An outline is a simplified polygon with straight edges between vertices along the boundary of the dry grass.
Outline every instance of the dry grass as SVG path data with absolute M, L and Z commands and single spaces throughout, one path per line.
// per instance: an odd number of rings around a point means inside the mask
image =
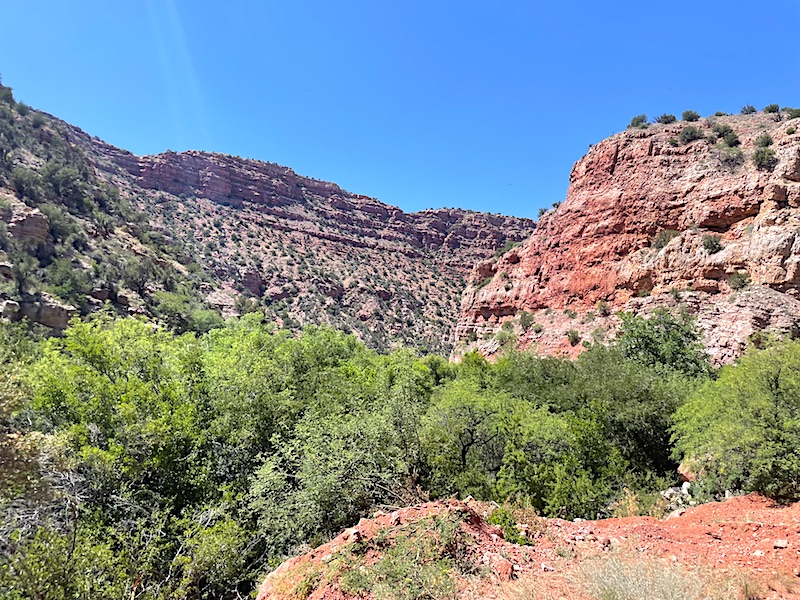
M 598 558 L 588 561 L 579 567 L 574 576 L 576 583 L 592 597 L 598 600 L 639 600 L 645 598 L 649 600 L 747 600 L 757 597 L 758 591 L 752 581 L 743 576 L 717 573 L 709 569 L 691 568 L 638 554 L 634 551 L 627 550 L 615 553 L 608 557 Z
M 607 556 L 598 556 L 588 560 L 569 573 L 563 575 L 555 574 L 544 577 L 533 576 L 505 584 L 498 596 L 504 600 L 741 600 L 757 600 L 766 591 L 746 575 L 729 571 L 717 572 L 710 569 L 693 568 L 642 555 L 634 550 L 624 549 Z M 769 589 L 788 590 L 784 582 L 777 583 Z

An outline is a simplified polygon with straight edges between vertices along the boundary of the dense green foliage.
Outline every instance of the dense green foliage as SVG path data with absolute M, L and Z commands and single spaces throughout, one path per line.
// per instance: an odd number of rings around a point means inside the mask
M 792 341 L 779 344 L 762 351 L 752 351 L 744 357 L 736 367 L 723 367 L 716 381 L 706 383 L 676 414 L 676 457 L 686 457 L 694 470 L 701 475 L 707 492 L 720 493 L 727 489 L 755 490 L 779 499 L 796 500 L 800 495 L 800 455 L 796 452 L 800 444 L 800 342 Z
M 334 330 L 311 328 L 296 337 L 267 325 L 255 313 L 200 334 L 177 334 L 147 322 L 102 314 L 71 326 L 64 338 L 37 342 L 20 326 L 0 326 L 0 361 L 6 374 L 0 384 L 3 492 L 0 513 L 0 584 L 10 598 L 235 598 L 247 596 L 267 569 L 304 545 L 322 542 L 380 506 L 408 505 L 430 497 L 465 496 L 520 504 L 547 516 L 594 517 L 613 514 L 617 503 L 634 492 L 644 500 L 672 482 L 678 460 L 686 460 L 699 474 L 701 488 L 711 496 L 729 489 L 758 490 L 780 499 L 800 497 L 800 470 L 793 450 L 799 442 L 800 342 L 787 342 L 747 356 L 738 367 L 725 367 L 717 381 L 688 316 L 660 311 L 645 319 L 624 313 L 617 341 L 611 346 L 592 345 L 575 362 L 509 350 L 493 364 L 472 353 L 456 365 L 434 355 L 422 358 L 404 349 L 385 356 Z M 383 573 L 387 581 L 407 573 Z
M 662 315 L 647 321 L 629 315 L 616 347 L 593 346 L 574 362 L 510 350 L 494 364 L 469 353 L 458 366 L 433 355 L 421 358 L 406 350 L 382 356 L 334 330 L 309 328 L 299 337 L 273 330 L 254 314 L 202 333 L 178 335 L 148 322 L 100 314 L 85 322 L 74 322 L 63 338 L 33 343 L 20 328 L 0 327 L 8 348 L 2 358 L 13 376 L 12 389 L 1 387 L 4 429 L 36 451 L 8 455 L 17 484 L 6 489 L 0 531 L 0 584 L 12 598 L 44 597 L 233 598 L 246 596 L 269 567 L 304 544 L 321 542 L 380 506 L 407 505 L 429 497 L 466 496 L 503 501 L 514 499 L 546 515 L 594 517 L 611 514 L 618 498 L 630 490 L 650 495 L 668 483 L 675 468 L 669 436 L 672 414 L 710 372 L 694 344 L 689 320 Z

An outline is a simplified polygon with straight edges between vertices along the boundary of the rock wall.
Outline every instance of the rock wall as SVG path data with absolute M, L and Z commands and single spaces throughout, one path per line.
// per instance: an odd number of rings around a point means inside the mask
M 678 123 L 625 131 L 594 146 L 572 169 L 567 197 L 563 204 L 543 217 L 531 238 L 496 261 L 482 261 L 474 269 L 463 298 L 455 339 L 461 341 L 459 353 L 476 346 L 489 355 L 500 346 L 493 337 L 502 323 L 527 310 L 544 327 L 540 332 L 517 330 L 523 348 L 538 343 L 545 352 L 579 353 L 582 345 L 570 345 L 565 332 L 575 328 L 584 340 L 597 330 L 612 336 L 617 323 L 613 316 L 601 317 L 596 309 L 599 302 L 607 302 L 611 310 L 647 312 L 656 306 L 680 304 L 698 316 L 709 350 L 719 363 L 738 357 L 753 331 L 795 332 L 800 326 L 800 304 L 798 300 L 800 245 L 800 135 L 786 132 L 799 121 L 776 120 L 782 115 L 758 114 L 703 119 L 696 123 Z M 768 132 L 778 162 L 773 170 L 758 170 L 751 160 L 758 137 Z M 728 124 L 739 136 L 741 157 L 714 139 L 713 125 Z M 699 128 L 705 137 L 686 144 L 679 142 L 680 131 L 691 125 Z M 747 292 L 736 291 L 745 275 L 750 280 Z M 659 233 L 667 242 L 662 248 L 652 242 Z M 570 317 L 564 322 L 552 315 L 566 310 Z M 722 249 L 712 247 L 716 235 Z M 671 239 L 662 231 L 679 232 Z
M 107 157 L 131 174 L 140 187 L 165 192 L 176 196 L 206 198 L 216 203 L 241 208 L 249 206 L 278 219 L 278 227 L 356 246 L 382 247 L 421 257 L 415 250 L 435 251 L 446 250 L 445 260 L 466 275 L 476 261 L 490 254 L 507 240 L 517 241 L 526 240 L 536 225 L 529 219 L 454 209 L 433 209 L 411 214 L 366 196 L 346 192 L 335 184 L 298 175 L 290 168 L 270 163 L 223 155 L 192 151 L 179 153 L 169 152 L 132 161 L 130 155 L 116 153 L 103 149 Z

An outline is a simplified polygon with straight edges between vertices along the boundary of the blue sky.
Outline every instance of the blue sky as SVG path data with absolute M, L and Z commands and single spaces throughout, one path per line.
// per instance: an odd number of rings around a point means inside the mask
M 140 154 L 189 149 L 217 151 L 284 164 L 305 175 L 336 182 L 349 191 L 370 195 L 409 211 L 448 205 L 529 217 L 565 196 L 571 165 L 594 143 L 623 128 L 638 113 L 738 111 L 743 104 L 800 106 L 800 2 L 609 2 L 441 1 L 311 0 L 210 2 L 203 0 L 39 0 L 6 4 L 0 22 L 0 73 L 19 99 L 62 118 L 111 143 Z

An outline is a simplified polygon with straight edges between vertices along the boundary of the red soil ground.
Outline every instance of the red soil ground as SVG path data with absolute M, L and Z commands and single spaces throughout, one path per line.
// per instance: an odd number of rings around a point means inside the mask
M 800 600 L 800 503 L 788 506 L 778 506 L 758 495 L 751 495 L 690 508 L 682 515 L 663 520 L 647 517 L 634 517 L 574 522 L 557 519 L 535 519 L 530 525 L 531 545 L 522 546 L 505 542 L 500 529 L 484 521 L 491 507 L 485 503 L 450 501 L 429 503 L 364 520 L 328 543 L 286 562 L 265 580 L 258 596 L 259 600 L 305 597 L 314 600 L 344 600 L 350 597 L 339 590 L 335 579 L 322 578 L 318 586 L 298 594 L 295 583 L 303 572 L 314 566 L 324 566 L 334 553 L 357 541 L 369 540 L 380 531 L 397 531 L 424 518 L 444 514 L 458 514 L 462 520 L 462 531 L 472 538 L 468 559 L 483 567 L 487 576 L 459 578 L 459 598 L 529 599 L 533 598 L 574 599 L 591 598 L 581 588 L 578 573 L 584 564 L 610 556 L 642 556 L 722 578 L 739 578 L 751 582 L 751 598 Z

